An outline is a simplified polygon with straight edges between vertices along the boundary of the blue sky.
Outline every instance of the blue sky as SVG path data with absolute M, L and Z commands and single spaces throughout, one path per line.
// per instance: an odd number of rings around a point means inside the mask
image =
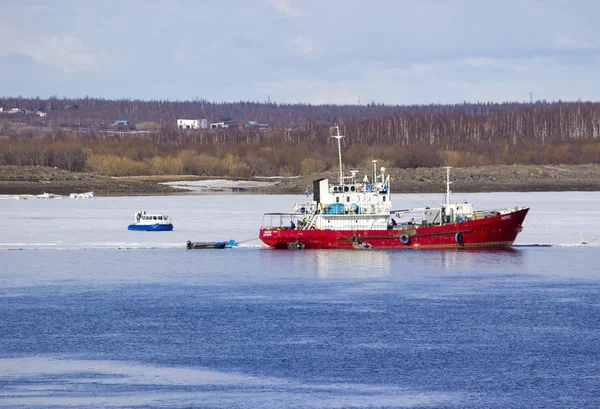
M 157 0 L 106 1 L 68 0 L 54 1 L 0 0 L 0 96 L 49 97 L 86 97 L 187 100 L 201 98 L 213 101 L 270 101 L 282 103 L 349 104 L 376 102 L 388 104 L 415 104 L 477 102 L 528 101 L 531 93 L 534 99 L 600 101 L 600 1 L 508 0 L 500 1 L 376 0 L 229 0 L 211 1 Z

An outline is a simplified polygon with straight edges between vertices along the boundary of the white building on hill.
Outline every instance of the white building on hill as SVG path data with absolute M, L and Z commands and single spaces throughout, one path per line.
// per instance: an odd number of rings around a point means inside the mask
M 207 128 L 207 120 L 205 119 L 177 119 L 177 127 L 180 129 L 203 129 Z

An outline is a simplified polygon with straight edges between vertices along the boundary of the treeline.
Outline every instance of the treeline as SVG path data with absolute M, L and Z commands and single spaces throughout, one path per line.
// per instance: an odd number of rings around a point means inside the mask
M 32 111 L 39 110 L 48 114 L 47 120 L 59 125 L 67 124 L 70 119 L 72 125 L 77 123 L 84 124 L 111 124 L 117 119 L 126 119 L 134 123 L 141 122 L 155 122 L 161 124 L 173 124 L 178 119 L 206 119 L 210 122 L 232 119 L 241 124 L 251 120 L 256 120 L 277 127 L 303 127 L 317 123 L 343 123 L 387 116 L 423 113 L 447 115 L 459 114 L 474 115 L 485 115 L 493 111 L 503 112 L 512 110 L 524 104 L 512 102 L 500 103 L 469 103 L 445 105 L 438 104 L 422 105 L 386 105 L 373 102 L 365 105 L 343 105 L 281 104 L 270 102 L 241 101 L 237 102 L 212 102 L 202 99 L 187 101 L 154 100 L 148 101 L 124 99 L 120 100 L 111 100 L 100 98 L 61 98 L 53 97 L 48 99 L 13 97 L 0 97 L 0 106 L 5 109 L 16 108 Z M 552 103 L 537 101 L 534 106 L 542 107 Z
M 349 106 L 259 103 L 255 102 L 213 103 L 206 101 L 139 101 L 93 99 L 47 99 L 0 98 L 0 106 L 50 112 L 41 124 L 22 114 L 0 114 L 0 164 L 54 166 L 73 171 L 91 171 L 106 175 L 186 174 L 236 176 L 240 177 L 305 174 L 334 169 L 337 165 L 337 153 L 331 129 L 332 124 L 339 124 L 343 139 L 344 162 L 349 166 L 368 169 L 373 158 L 381 159 L 387 167 L 472 166 L 494 164 L 571 164 L 600 163 L 600 103 L 584 102 L 553 102 L 408 106 L 389 106 L 376 104 Z M 223 129 L 183 130 L 175 128 L 175 119 L 182 118 L 232 119 L 241 125 Z M 75 116 L 78 124 L 101 122 L 114 123 L 114 118 L 131 120 L 140 134 L 125 129 L 98 129 L 91 126 L 75 126 Z M 269 123 L 269 129 L 243 126 L 249 119 Z M 69 127 L 61 120 L 69 115 Z
M 120 138 L 94 138 L 89 135 L 72 134 L 63 139 L 42 138 L 10 139 L 0 142 L 0 165 L 25 165 L 50 166 L 77 172 L 92 172 L 108 176 L 189 174 L 207 176 L 228 176 L 232 177 L 309 175 L 335 169 L 338 165 L 337 146 L 304 141 L 292 144 L 283 143 L 275 138 L 266 138 L 258 143 L 250 141 L 225 143 L 209 141 L 197 142 L 186 140 L 177 143 L 161 141 L 160 134 L 133 135 Z M 579 140 L 547 143 L 543 146 L 529 142 L 519 142 L 515 145 L 510 145 L 482 142 L 459 144 L 450 149 L 425 143 L 410 146 L 377 144 L 344 143 L 343 160 L 346 168 L 357 168 L 368 172 L 373 158 L 379 159 L 379 165 L 391 168 L 407 168 L 449 166 L 458 167 L 511 164 L 577 164 L 600 163 L 600 142 L 583 138 Z
M 174 127 L 177 118 L 207 119 L 209 123 L 229 119 L 239 124 L 216 137 L 226 142 L 261 141 L 264 134 L 255 129 L 243 127 L 249 120 L 269 124 L 271 130 L 288 143 L 297 143 L 310 139 L 324 144 L 329 137 L 329 125 L 340 124 L 353 143 L 378 144 L 399 144 L 405 146 L 423 143 L 450 148 L 459 142 L 486 141 L 490 143 L 516 144 L 519 140 L 544 144 L 550 141 L 561 141 L 577 139 L 600 138 L 600 102 L 553 102 L 539 101 L 532 103 L 475 104 L 394 106 L 377 104 L 359 105 L 321 105 L 260 103 L 256 102 L 216 103 L 203 100 L 189 101 L 161 101 L 107 100 L 94 98 L 72 99 L 48 99 L 0 98 L 0 107 L 43 111 L 49 113 L 45 118 L 22 114 L 0 114 L 0 135 L 21 136 L 18 129 L 11 128 L 11 122 L 21 122 L 37 126 L 89 130 L 97 129 L 114 124 L 117 119 L 127 120 L 138 130 L 159 132 L 167 139 L 186 137 L 190 134 L 175 134 Z M 23 136 L 32 136 L 32 131 L 28 130 Z

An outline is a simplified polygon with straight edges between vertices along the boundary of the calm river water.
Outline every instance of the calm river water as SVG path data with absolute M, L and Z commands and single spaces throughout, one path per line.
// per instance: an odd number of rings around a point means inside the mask
M 515 248 L 507 251 L 282 251 L 265 249 L 254 239 L 263 211 L 276 211 L 303 197 L 222 195 L 143 198 L 98 198 L 88 201 L 0 201 L 0 339 L 0 407 L 55 408 L 406 408 L 600 408 L 600 248 L 597 244 L 600 193 L 563 194 L 474 195 L 482 202 L 505 202 L 533 207 Z M 126 232 L 126 227 L 136 210 L 166 211 L 172 215 L 176 231 L 164 233 Z M 242 246 L 220 250 L 185 250 L 186 239 L 236 239 Z M 582 235 L 590 244 L 579 244 Z

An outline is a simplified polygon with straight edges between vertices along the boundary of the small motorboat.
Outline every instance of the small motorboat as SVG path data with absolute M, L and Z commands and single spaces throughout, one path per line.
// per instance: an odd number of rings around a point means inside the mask
M 147 213 L 146 211 L 142 211 L 135 214 L 135 223 L 129 225 L 127 230 L 138 231 L 173 231 L 173 225 L 169 216 L 161 213 Z
M 60 195 L 51 194 L 53 193 L 48 193 L 44 192 L 43 194 L 36 195 L 35 197 L 39 199 L 61 199 L 64 197 Z
M 228 242 L 223 241 L 217 242 L 192 242 L 188 240 L 186 244 L 188 250 L 189 249 L 222 249 L 226 247 L 228 243 Z
M 305 245 L 299 241 L 293 241 L 295 242 L 291 242 L 287 243 L 287 248 L 291 250 L 296 250 L 304 249 L 305 247 Z
M 95 194 L 93 191 L 89 191 L 91 192 L 79 193 L 71 193 L 69 196 L 70 198 L 75 199 L 87 199 L 94 198 Z
M 353 249 L 362 250 L 369 250 L 373 249 L 373 246 L 369 243 L 365 242 L 357 243 L 359 242 L 354 242 L 352 243 Z

